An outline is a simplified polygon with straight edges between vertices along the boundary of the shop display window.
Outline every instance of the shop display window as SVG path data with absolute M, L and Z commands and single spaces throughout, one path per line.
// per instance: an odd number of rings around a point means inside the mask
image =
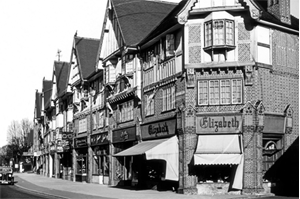
M 93 162 L 92 167 L 93 175 L 101 175 L 108 176 L 109 174 L 109 159 L 108 155 L 109 155 L 108 147 L 104 147 L 100 148 L 99 147 L 94 150 Z
M 87 156 L 85 155 L 79 155 L 77 158 L 77 167 L 76 174 L 86 174 L 87 172 Z
M 237 165 L 196 165 L 194 169 L 196 169 L 194 171 L 198 179 L 198 183 L 229 183 L 233 174 L 237 167 Z
M 146 161 L 146 180 L 150 180 L 159 181 L 164 179 L 165 178 L 166 162 L 167 161 L 161 160 L 150 160 Z

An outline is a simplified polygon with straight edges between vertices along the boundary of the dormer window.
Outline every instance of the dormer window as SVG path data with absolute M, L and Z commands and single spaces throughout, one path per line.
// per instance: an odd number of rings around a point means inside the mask
M 225 19 L 214 19 L 216 20 L 211 20 L 204 23 L 204 28 L 205 26 L 204 33 L 205 38 L 204 49 L 207 50 L 205 49 L 224 48 L 231 49 L 235 47 L 234 44 L 234 22 L 233 20 Z

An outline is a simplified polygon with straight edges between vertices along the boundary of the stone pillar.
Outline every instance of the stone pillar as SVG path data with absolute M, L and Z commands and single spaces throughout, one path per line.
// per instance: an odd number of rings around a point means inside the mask
M 53 159 L 51 154 L 49 152 L 49 177 L 51 178 L 53 174 Z
M 179 186 L 178 193 L 190 195 L 197 194 L 197 187 L 196 189 L 197 181 L 197 177 L 192 174 L 189 168 L 189 164 L 193 164 L 191 161 L 193 157 L 195 148 L 197 143 L 197 139 L 196 130 L 194 123 L 195 117 L 192 110 L 188 108 L 186 112 L 182 111 L 178 112 L 177 117 L 177 124 L 179 124 L 177 129 L 179 136 Z M 181 129 L 180 127 L 181 124 Z
M 45 176 L 48 176 L 49 172 L 49 156 L 48 152 L 45 156 L 46 160 L 45 174 Z
M 88 145 L 88 158 L 87 162 L 88 160 L 87 164 L 88 162 L 87 175 L 87 181 L 88 183 L 92 183 L 92 172 L 93 156 L 93 151 L 90 145 L 90 142 Z M 91 135 L 87 136 L 90 137 L 90 136 Z M 89 141 L 89 138 L 88 139 Z
M 259 193 L 263 191 L 262 182 L 262 137 L 263 122 L 262 118 L 259 120 L 257 108 L 253 106 L 250 102 L 247 102 L 243 109 L 243 142 L 245 158 L 244 175 L 243 183 L 244 185 L 243 190 L 243 194 L 252 194 Z M 259 117 L 264 117 L 261 113 Z
M 59 153 L 55 152 L 54 157 L 54 165 L 55 169 L 54 170 L 54 177 L 57 178 L 58 178 L 59 172 L 59 159 L 58 154 Z
M 285 132 L 283 140 L 283 147 L 284 153 L 292 143 L 291 136 L 293 128 L 293 111 L 289 104 L 284 111 L 285 117 Z
M 77 155 L 75 148 L 73 148 L 72 151 L 72 163 L 73 161 L 72 166 L 73 174 L 72 172 L 73 177 L 72 175 L 73 181 L 74 183 L 76 180 L 76 172 L 77 166 L 76 153 Z M 74 144 L 73 145 L 74 147 Z

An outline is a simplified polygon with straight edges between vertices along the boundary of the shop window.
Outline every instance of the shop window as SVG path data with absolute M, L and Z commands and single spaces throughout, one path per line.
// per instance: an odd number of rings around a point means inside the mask
M 229 183 L 232 177 L 233 169 L 236 169 L 237 165 L 208 165 L 210 166 L 204 165 L 196 165 L 194 168 L 195 175 L 196 175 L 198 179 L 198 183 Z
M 99 147 L 94 151 L 95 153 L 94 157 L 93 155 L 93 160 L 92 169 L 93 175 L 99 175 L 108 176 L 109 174 L 109 159 L 108 155 L 109 155 L 108 147 Z
M 240 79 L 226 79 L 222 80 L 204 80 L 198 81 L 198 105 L 216 105 L 235 104 L 241 104 L 242 102 L 242 80 Z
M 169 87 L 162 90 L 162 103 L 163 101 L 162 105 L 163 105 L 162 111 L 166 111 L 170 110 L 175 109 L 175 86 L 171 86 L 173 87 Z
M 87 172 L 87 156 L 85 155 L 81 155 L 77 156 L 77 167 L 76 174 L 83 175 L 81 174 L 86 174 Z
M 282 135 L 268 135 L 264 134 L 263 137 L 263 170 L 264 172 L 268 171 L 269 167 L 270 169 L 274 163 L 280 158 L 283 153 L 282 148 L 283 146 Z

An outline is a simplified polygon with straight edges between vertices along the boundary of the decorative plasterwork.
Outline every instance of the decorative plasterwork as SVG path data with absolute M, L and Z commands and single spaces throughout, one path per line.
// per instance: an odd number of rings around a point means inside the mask
M 188 21 L 188 17 L 190 12 L 195 5 L 195 3 L 199 0 L 189 0 L 185 5 L 183 9 L 178 13 L 177 17 L 178 23 L 183 25 L 184 24 Z M 253 0 L 243 0 L 247 7 L 248 5 L 250 13 L 250 14 L 253 19 L 258 20 L 259 20 L 262 15 L 262 11 L 260 9 Z
M 254 69 L 252 65 L 246 65 L 245 68 L 245 85 L 248 86 L 252 86 L 253 84 L 253 75 Z
M 256 20 L 259 20 L 262 15 L 262 11 L 259 8 L 253 1 L 254 0 L 244 0 L 244 2 L 245 2 L 248 7 L 249 5 L 249 9 L 251 17 Z
M 258 132 L 262 132 L 262 131 L 264 127 L 264 118 L 265 108 L 262 102 L 260 100 L 257 105 L 257 122 Z
M 286 117 L 286 125 L 285 123 L 286 127 L 285 132 L 288 134 L 292 133 L 293 127 L 293 110 L 290 105 L 288 105 L 285 110 L 284 113 Z
M 249 100 L 244 106 L 242 109 L 243 114 L 244 118 L 244 125 L 247 126 L 253 126 L 254 124 L 254 123 L 255 107 L 253 105 Z
M 177 17 L 178 23 L 183 25 L 184 24 L 188 21 L 189 12 L 190 12 L 192 7 L 194 6 L 197 1 L 198 0 L 189 0 L 185 5 L 183 9 L 178 13 Z

